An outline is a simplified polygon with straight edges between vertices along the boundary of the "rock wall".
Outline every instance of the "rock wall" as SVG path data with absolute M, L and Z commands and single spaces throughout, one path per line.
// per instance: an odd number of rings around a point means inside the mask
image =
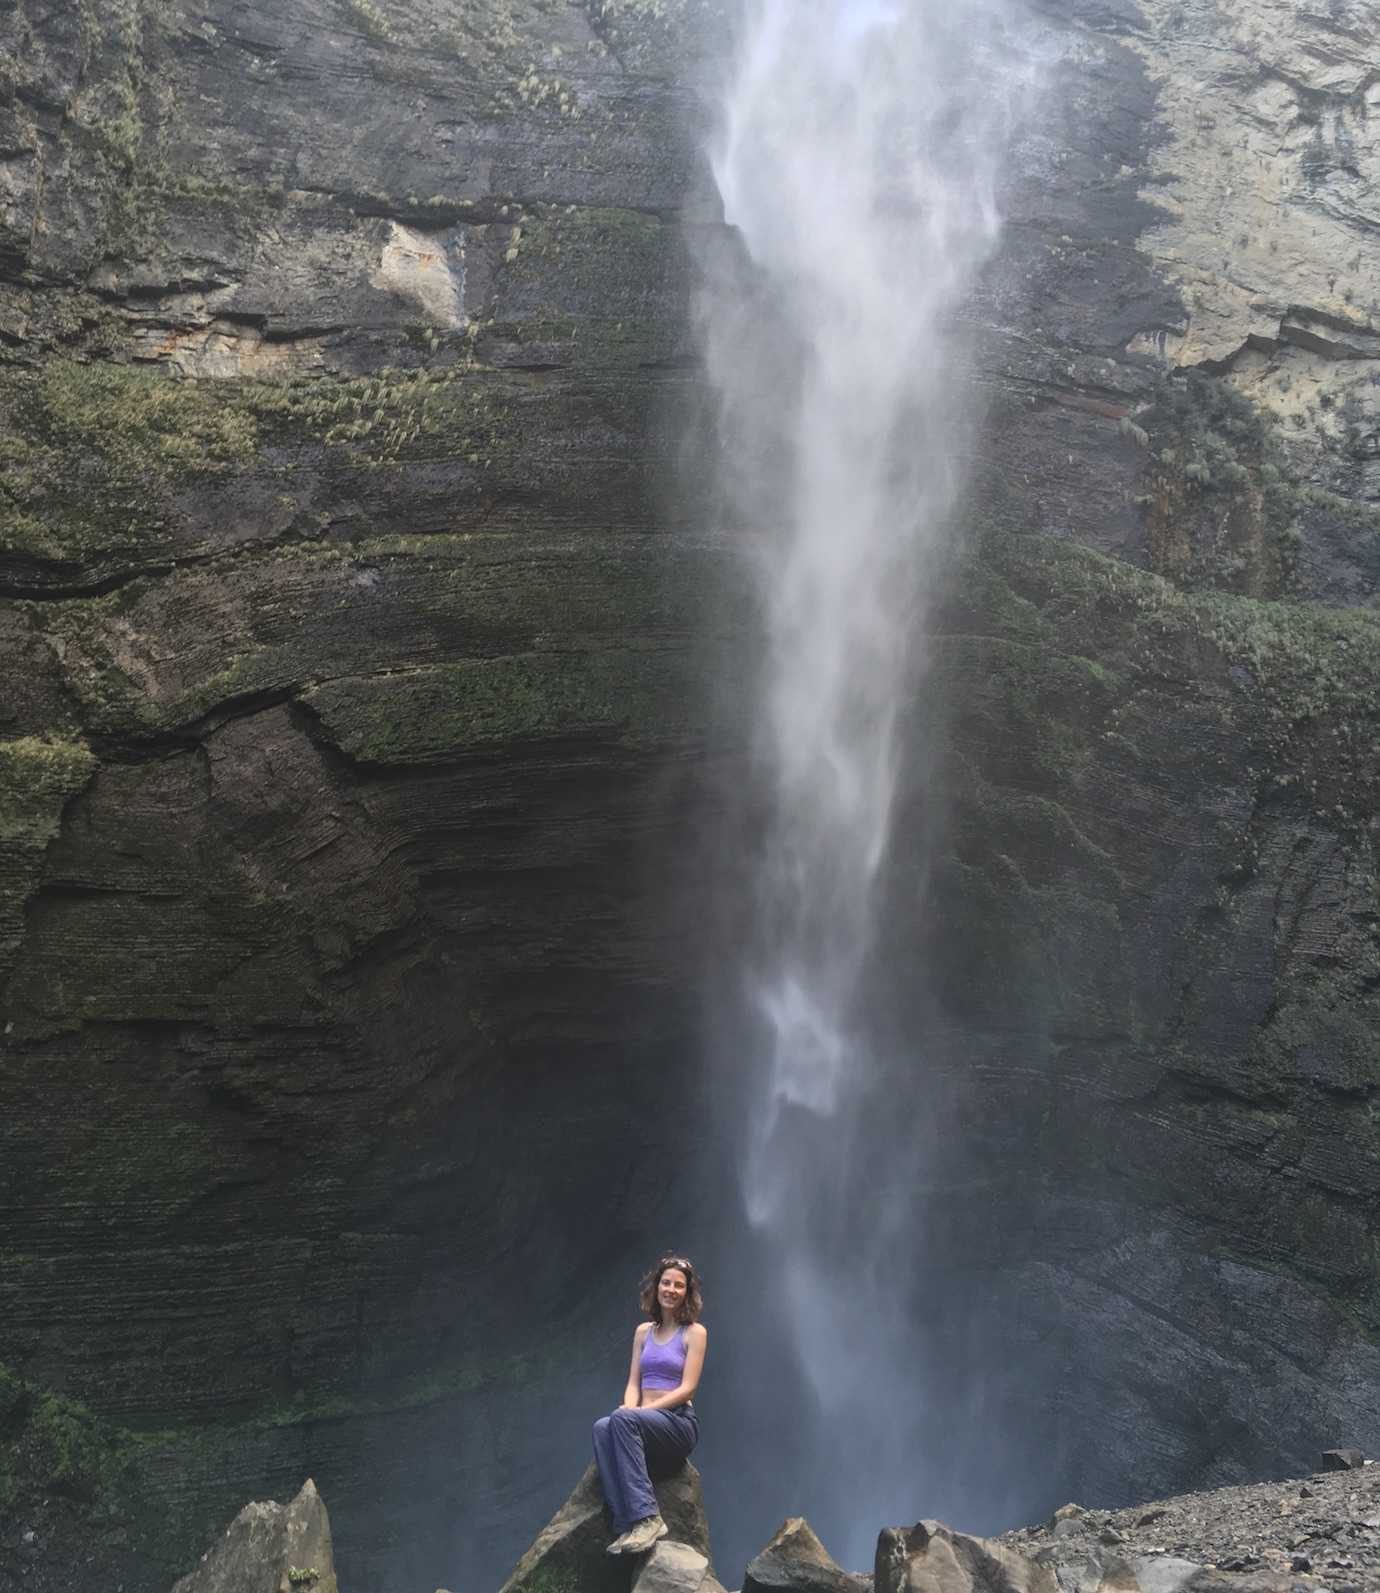
M 899 857 L 890 903 L 900 981 L 910 983 L 929 1116 L 948 1127 L 932 1148 L 924 1315 L 934 1344 L 1021 1439 L 1025 1507 L 1053 1505 L 1062 1492 L 1117 1503 L 1170 1485 L 1227 1483 L 1300 1469 L 1319 1447 L 1379 1430 L 1380 1296 L 1373 1239 L 1380 1203 L 1376 1156 L 1378 651 L 1375 562 L 1380 526 L 1376 174 L 1380 169 L 1372 8 L 1240 4 L 1049 7 L 1048 91 L 1015 165 L 1009 250 L 985 288 L 980 373 L 993 395 L 966 547 L 938 623 L 933 665 L 943 710 L 917 708 L 915 743 L 943 742 L 950 800 L 932 875 Z M 966 1455 L 975 1490 L 1001 1454 L 995 1439 Z M 913 835 L 936 823 L 917 781 L 907 819 Z
M 679 1215 L 654 1168 L 675 1146 L 693 1001 L 672 901 L 701 714 L 693 667 L 705 581 L 673 493 L 683 372 L 680 91 L 625 56 L 614 7 L 441 1 L 0 5 L 0 417 L 8 466 L 0 496 L 0 955 L 4 1096 L 0 1125 L 0 1358 L 130 1431 L 159 1506 L 157 1587 L 244 1498 L 293 1488 L 311 1471 L 342 1507 L 341 1561 L 352 1588 L 463 1577 L 515 1550 L 532 1500 L 584 1450 L 582 1421 L 548 1460 L 521 1471 L 574 1354 L 617 1394 L 630 1254 L 660 1244 Z M 618 1293 L 586 1286 L 615 1263 Z
M 696 1133 L 697 969 L 704 879 L 686 820 L 703 802 L 705 682 L 736 613 L 732 561 L 693 513 L 695 378 L 685 312 L 693 47 L 719 37 L 713 8 L 628 0 L 95 0 L 75 8 L 8 0 L 0 26 L 0 413 L 8 466 L 0 494 L 0 964 L 5 1110 L 0 1119 L 0 1357 L 121 1424 L 165 1503 L 153 1586 L 240 1503 L 315 1475 L 339 1511 L 341 1574 L 355 1590 L 497 1574 L 580 1451 L 588 1392 L 561 1374 L 572 1361 L 621 1376 L 623 1257 L 687 1226 L 660 1173 Z M 929 968 L 929 1067 L 966 1127 L 934 1209 L 934 1253 L 953 1289 L 1024 1302 L 1005 1341 L 1049 1373 L 1024 1399 L 1051 1435 L 1099 1434 L 1060 1462 L 1058 1491 L 1092 1497 L 1237 1476 L 1315 1447 L 1344 1409 L 1375 1435 L 1375 787 L 1377 506 L 1376 91 L 1366 7 L 1052 0 L 1029 29 L 1045 82 L 1011 168 L 1007 248 L 974 301 L 978 375 L 991 401 L 967 546 L 936 646 L 948 719 L 917 719 L 917 739 L 948 736 L 951 802 L 931 899 L 899 844 L 892 918 L 901 963 Z

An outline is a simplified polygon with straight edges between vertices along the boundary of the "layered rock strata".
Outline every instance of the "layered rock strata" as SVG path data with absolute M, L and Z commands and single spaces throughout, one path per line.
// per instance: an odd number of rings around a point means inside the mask
M 313 1471 L 349 1522 L 339 1551 L 356 1588 L 413 1565 L 419 1581 L 500 1553 L 489 1534 L 543 1478 L 508 1470 L 563 1397 L 556 1364 L 601 1365 L 622 1312 L 569 1283 L 661 1238 L 674 1215 L 648 1169 L 674 1146 L 692 1001 L 669 894 L 700 714 L 692 667 L 703 587 L 693 538 L 672 536 L 685 270 L 674 211 L 686 182 L 671 48 L 636 66 L 605 6 L 317 3 L 112 4 L 0 8 L 4 141 L 0 156 L 0 412 L 7 466 L 0 494 L 0 995 L 5 1108 L 0 1120 L 2 1355 L 34 1382 L 84 1398 L 127 1432 L 162 1509 L 161 1580 L 245 1497 L 284 1491 Z M 531 1299 L 566 1300 L 560 1345 Z M 652 1125 L 632 1158 L 622 1144 L 629 1117 Z M 568 1467 L 585 1420 L 549 1466 Z

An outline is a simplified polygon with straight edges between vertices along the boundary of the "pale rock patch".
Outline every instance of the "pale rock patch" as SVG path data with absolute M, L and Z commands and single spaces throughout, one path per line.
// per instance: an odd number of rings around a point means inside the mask
M 431 324 L 449 329 L 463 328 L 466 319 L 463 307 L 464 283 L 462 250 L 456 245 L 456 259 L 440 240 L 409 226 L 392 221 L 388 238 L 384 244 L 377 269 L 370 279 L 371 285 L 415 306 Z
M 177 1581 L 172 1593 L 338 1593 L 328 1513 L 311 1479 L 287 1506 L 270 1501 L 249 1503 L 237 1515 L 220 1542 L 207 1551 L 197 1569 Z
M 708 1558 L 687 1544 L 665 1538 L 657 1544 L 635 1569 L 632 1584 L 633 1593 L 701 1593 L 708 1570 Z

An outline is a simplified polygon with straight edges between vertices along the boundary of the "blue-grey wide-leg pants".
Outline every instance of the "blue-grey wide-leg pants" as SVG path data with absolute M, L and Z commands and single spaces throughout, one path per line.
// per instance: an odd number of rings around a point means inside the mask
M 593 1424 L 593 1446 L 605 1501 L 609 1507 L 615 1532 L 620 1535 L 636 1523 L 659 1512 L 651 1480 L 671 1475 L 690 1454 L 698 1440 L 698 1422 L 690 1404 L 669 1409 L 647 1410 L 621 1407 Z

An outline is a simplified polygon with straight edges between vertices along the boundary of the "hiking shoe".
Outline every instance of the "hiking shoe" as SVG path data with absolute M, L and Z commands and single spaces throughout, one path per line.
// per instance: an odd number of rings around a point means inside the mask
M 629 1534 L 625 1532 L 617 1537 L 606 1546 L 606 1553 L 612 1555 L 619 1555 L 625 1551 Z
M 655 1543 L 669 1534 L 669 1528 L 658 1513 L 635 1524 L 624 1536 L 620 1553 L 635 1554 L 649 1551 Z

